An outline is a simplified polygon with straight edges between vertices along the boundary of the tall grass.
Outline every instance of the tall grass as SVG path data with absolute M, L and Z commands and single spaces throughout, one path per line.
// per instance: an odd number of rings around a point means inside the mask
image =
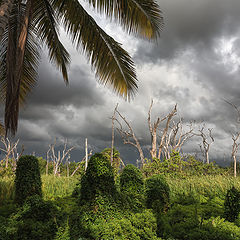
M 167 177 L 167 182 L 169 183 L 172 199 L 179 194 L 184 194 L 188 195 L 192 194 L 208 196 L 216 196 L 223 199 L 225 197 L 227 190 L 234 186 L 240 190 L 240 177 L 235 178 L 228 176 L 223 176 L 220 175 L 216 176 L 194 176 L 188 177 L 184 179 L 177 178 Z M 55 177 L 52 175 L 42 175 L 42 184 L 43 196 L 45 200 L 54 200 L 65 197 L 70 196 L 76 185 L 80 180 L 76 177 Z M 14 177 L 0 177 L 0 204 L 14 200 Z
M 11 177 L 0 177 L 0 206 L 6 202 L 8 202 L 14 199 L 14 179 Z
M 167 177 L 167 182 L 169 183 L 171 194 L 173 198 L 178 194 L 187 194 L 185 195 L 194 194 L 198 195 L 200 194 L 206 196 L 215 196 L 223 199 L 224 198 L 228 189 L 229 189 L 233 186 L 240 190 L 240 177 L 235 178 L 230 176 L 224 176 L 220 175 L 214 176 L 208 175 L 210 176 L 194 176 L 188 177 L 185 179 L 173 178 Z
M 76 177 L 56 177 L 52 175 L 46 176 L 47 175 L 43 175 L 42 178 L 42 186 L 43 196 L 45 200 L 54 200 L 58 198 L 62 198 L 71 195 L 76 185 L 79 181 L 80 180 Z
M 43 196 L 45 200 L 53 200 L 71 195 L 71 194 L 75 187 L 77 182 L 79 181 L 77 177 L 55 177 L 51 175 L 48 176 L 44 175 L 42 177 L 42 186 Z M 14 198 L 14 178 L 12 177 L 0 177 L 0 205 L 13 200 Z

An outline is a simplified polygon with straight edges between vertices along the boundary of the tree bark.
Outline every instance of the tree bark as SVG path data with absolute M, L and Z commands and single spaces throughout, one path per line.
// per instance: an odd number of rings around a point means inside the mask
M 27 41 L 28 31 L 31 20 L 32 1 L 28 0 L 26 4 L 26 10 L 23 18 L 23 22 L 21 26 L 20 32 L 16 39 L 16 49 L 15 61 L 16 62 L 12 63 L 12 56 L 7 60 L 11 62 L 8 66 L 15 64 L 13 71 L 9 76 L 7 80 L 7 91 L 5 109 L 5 131 L 6 131 L 5 135 L 7 136 L 9 129 L 14 136 L 17 130 L 19 111 L 19 98 L 21 82 L 22 72 L 24 60 L 25 50 Z M 9 43 L 8 47 L 12 48 L 11 44 L 15 44 L 10 42 Z
M 0 41 L 2 40 L 3 34 L 5 30 L 7 25 L 8 25 L 8 21 L 10 16 L 13 5 L 14 0 L 3 0 L 3 1 L 0 7 Z

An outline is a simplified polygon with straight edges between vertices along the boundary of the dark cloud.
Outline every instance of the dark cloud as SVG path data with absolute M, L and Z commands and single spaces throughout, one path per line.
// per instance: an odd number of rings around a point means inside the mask
M 135 55 L 135 59 L 140 62 L 145 61 L 156 62 L 156 60 L 164 60 L 169 61 L 182 54 L 187 50 L 196 49 L 200 51 L 213 48 L 215 39 L 225 36 L 234 36 L 239 30 L 240 14 L 239 16 L 240 2 L 237 0 L 231 0 L 227 1 L 221 0 L 208 0 L 194 1 L 190 0 L 174 1 L 163 0 L 158 3 L 163 11 L 165 26 L 157 45 L 150 45 L 143 41 L 139 46 L 138 50 Z
M 173 1 L 163 0 L 159 2 L 165 18 L 165 26 L 157 45 L 137 39 L 126 38 L 107 22 L 106 27 L 127 49 L 133 47 L 134 57 L 138 67 L 139 87 L 139 92 L 132 102 L 128 103 L 118 98 L 97 83 L 90 68 L 78 53 L 71 50 L 74 60 L 69 72 L 70 84 L 66 87 L 59 72 L 49 65 L 45 55 L 40 67 L 38 84 L 28 99 L 26 106 L 22 109 L 18 135 L 24 145 L 27 152 L 46 153 L 49 144 L 56 138 L 60 141 L 67 137 L 69 143 L 77 147 L 73 155 L 74 160 L 81 159 L 84 153 L 84 140 L 88 138 L 90 148 L 96 151 L 100 151 L 111 144 L 111 122 L 110 118 L 117 101 L 121 113 L 128 119 L 141 143 L 147 157 L 150 142 L 150 138 L 147 122 L 147 114 L 151 98 L 155 99 L 154 103 L 152 119 L 165 116 L 177 102 L 180 116 L 184 118 L 186 124 L 194 119 L 198 123 L 205 121 L 207 127 L 213 128 L 213 134 L 216 139 L 211 150 L 211 157 L 222 159 L 224 154 L 230 157 L 231 147 L 231 133 L 238 129 L 236 122 L 236 112 L 224 99 L 240 106 L 239 94 L 240 90 L 239 78 L 240 50 L 240 14 L 240 0 L 200 0 L 191 0 Z M 116 133 L 116 145 L 126 162 L 134 162 L 139 157 L 137 151 L 134 147 L 123 144 L 120 136 Z M 194 138 L 186 144 L 185 151 L 193 153 L 199 150 L 200 138 Z M 105 21 L 101 19 L 102 27 Z M 65 44 L 71 44 L 64 39 Z

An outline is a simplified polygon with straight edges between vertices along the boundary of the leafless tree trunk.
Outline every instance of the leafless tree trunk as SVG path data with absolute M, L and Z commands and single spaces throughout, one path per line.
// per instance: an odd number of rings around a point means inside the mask
M 234 163 L 234 177 L 238 176 L 237 175 L 237 165 L 236 154 L 237 154 L 240 143 L 237 143 L 238 140 L 240 136 L 240 132 L 236 133 L 235 136 L 233 133 L 232 135 L 233 144 L 232 145 L 232 156 Z
M 86 155 L 79 163 L 77 167 L 75 169 L 71 175 L 71 177 L 75 175 L 75 174 L 79 169 L 81 166 L 81 162 L 83 162 L 84 161 L 85 163 Z M 89 158 L 92 154 L 92 149 L 88 155 L 89 155 Z
M 211 145 L 214 141 L 214 139 L 212 135 L 212 129 L 208 128 L 208 133 L 206 133 L 204 132 L 205 128 L 205 125 L 203 125 L 201 129 L 198 130 L 198 133 L 195 133 L 193 134 L 202 138 L 202 145 L 200 145 L 200 148 L 204 156 L 205 160 L 205 161 L 208 165 L 210 163 L 209 158 L 209 150 Z
M 8 138 L 1 137 L 1 141 L 4 147 L 0 149 L 5 155 L 3 159 L 3 162 L 5 162 L 5 168 L 8 168 L 9 166 L 9 159 L 11 159 L 12 170 L 15 171 L 17 162 L 18 160 L 21 156 L 24 149 L 23 148 L 21 154 L 18 154 L 17 150 L 17 146 L 19 142 L 19 140 L 16 140 L 18 141 L 12 143 Z
M 47 160 L 46 158 L 47 161 L 46 166 L 46 175 L 48 175 L 49 159 L 49 154 L 51 150 L 51 148 L 49 148 L 47 152 L 46 156 Z
M 236 154 L 237 154 L 240 143 L 237 143 L 237 142 L 239 139 L 240 135 L 240 131 L 239 131 L 235 134 L 236 135 L 232 134 L 233 145 L 232 143 L 232 155 L 231 153 L 234 163 L 234 177 L 236 177 L 237 173 L 237 163 Z M 239 124 L 240 124 L 240 111 L 238 107 L 234 104 L 225 100 L 225 102 L 229 104 L 236 110 L 237 116 L 236 122 Z
M 70 152 L 75 148 L 73 147 L 67 149 L 67 141 L 65 141 L 64 146 L 64 148 L 62 152 L 60 151 L 58 151 L 56 155 L 55 150 L 56 140 L 55 143 L 50 145 L 49 144 L 49 149 L 50 157 L 53 162 L 53 172 L 54 176 L 59 175 L 60 175 L 60 164 L 64 162 L 64 160 L 66 164 L 69 161 L 70 157 Z
M 129 144 L 137 148 L 140 156 L 142 166 L 143 166 L 145 162 L 144 157 L 144 155 L 140 144 L 135 134 L 134 133 L 132 128 L 128 121 L 127 121 L 125 117 L 122 116 L 120 112 L 116 109 L 116 112 L 120 117 L 126 125 L 129 131 L 123 130 L 122 124 L 115 117 L 115 121 L 117 121 L 119 125 L 119 129 L 118 127 L 117 129 L 121 136 L 124 144 Z
M 170 132 L 168 133 L 167 134 L 164 147 L 165 157 L 167 156 L 167 159 L 170 158 L 170 154 L 172 151 L 176 151 L 180 152 L 182 147 L 186 141 L 193 137 L 195 135 L 191 132 L 193 132 L 193 125 L 192 121 L 188 126 L 189 127 L 188 131 L 184 131 L 183 128 L 183 122 L 182 124 L 183 119 L 181 117 L 178 122 L 175 123 L 173 120 L 173 125 L 168 128 L 171 128 Z
M 114 144 L 114 123 L 116 116 L 116 112 L 118 105 L 118 103 L 115 108 L 111 119 L 112 119 L 112 136 L 111 149 L 111 153 L 110 160 L 112 166 L 113 158 Z
M 160 138 L 160 141 L 158 153 L 158 159 L 160 159 L 162 154 L 162 150 L 163 150 L 166 139 L 165 139 L 167 135 L 171 120 L 172 120 L 173 116 L 175 116 L 177 111 L 177 104 L 176 104 L 173 109 L 165 118 L 166 120 L 167 118 L 167 121 L 164 129 L 162 134 Z
M 88 148 L 87 137 L 85 140 L 85 171 L 86 171 L 88 164 Z
M 153 100 L 152 100 L 149 108 L 148 115 L 148 124 L 151 137 L 151 147 L 150 152 L 152 160 L 153 159 L 157 157 L 157 130 L 159 126 L 159 124 L 167 118 L 167 116 L 161 119 L 158 117 L 156 121 L 152 124 L 151 119 L 151 113 L 153 104 Z

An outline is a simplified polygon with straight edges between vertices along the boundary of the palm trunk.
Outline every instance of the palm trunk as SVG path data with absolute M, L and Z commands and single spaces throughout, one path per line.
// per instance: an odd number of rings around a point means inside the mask
M 15 53 L 16 51 L 14 66 L 12 62 L 13 58 L 12 54 L 8 59 L 9 64 L 8 65 L 10 69 L 8 69 L 7 89 L 6 101 L 5 112 L 5 124 L 6 136 L 9 130 L 14 134 L 15 134 L 17 130 L 19 111 L 19 100 L 21 81 L 23 64 L 28 33 L 28 30 L 31 19 L 31 15 L 32 1 L 28 0 L 26 4 L 26 8 L 21 29 L 20 30 L 19 36 L 17 36 L 16 46 Z M 9 41 L 9 50 L 14 47 L 14 42 L 13 44 L 10 38 Z
M 8 22 L 13 5 L 14 1 L 15 0 L 3 0 L 3 1 L 0 7 L 0 42 L 3 36 L 3 34 L 7 25 L 8 25 Z

